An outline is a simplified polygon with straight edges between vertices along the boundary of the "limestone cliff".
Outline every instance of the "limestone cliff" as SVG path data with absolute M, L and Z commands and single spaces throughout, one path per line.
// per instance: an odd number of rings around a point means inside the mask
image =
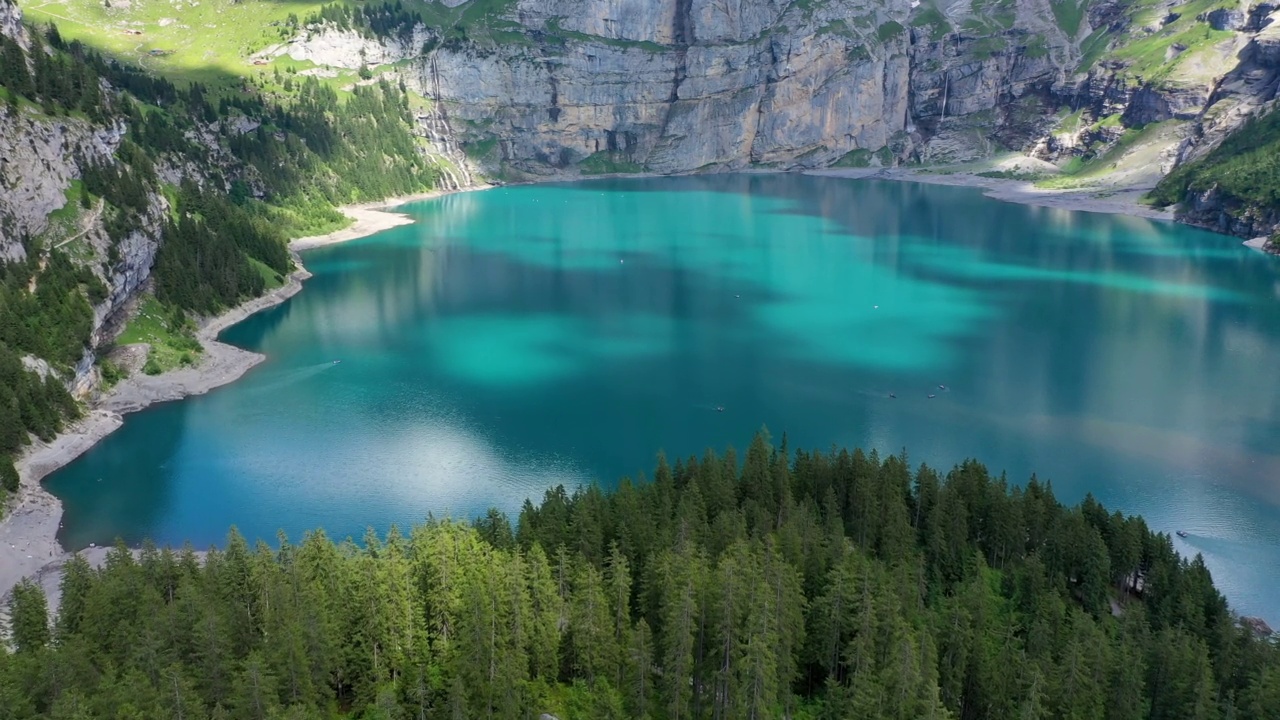
M 321 23 L 309 25 L 288 44 L 272 51 L 336 68 L 395 62 L 410 86 L 430 101 L 433 134 L 459 142 L 489 174 L 512 179 L 606 172 L 684 172 L 713 169 L 970 161 L 1004 151 L 1026 152 L 1056 163 L 1106 157 L 1129 132 L 1155 125 L 1140 157 L 1152 170 L 1126 173 L 1121 181 L 1149 187 L 1176 163 L 1203 153 L 1273 98 L 1265 36 L 1274 6 L 1118 0 L 1067 2 L 1044 0 L 797 0 L 508 0 L 483 4 L 471 2 L 429 5 L 419 24 L 382 37 Z
M 85 121 L 69 118 L 49 118 L 29 110 L 0 112 L 0 191 L 0 259 L 18 259 L 26 256 L 21 238 L 38 236 L 48 228 L 50 215 L 71 202 L 66 193 L 73 181 L 81 176 L 81 162 L 99 162 L 112 156 L 124 133 L 124 126 L 98 127 Z
M 444 106 L 472 147 L 493 147 L 479 159 L 514 174 L 544 175 L 562 172 L 589 158 L 598 169 L 641 168 L 656 172 L 684 172 L 707 168 L 822 166 L 884 150 L 880 162 L 914 155 L 958 160 L 990 152 L 986 138 L 971 137 L 964 119 L 987 112 L 983 124 L 1004 124 L 1006 107 L 1023 98 L 1049 93 L 1079 52 L 1057 29 L 1038 19 L 1051 16 L 1047 3 L 1006 4 L 1009 23 L 993 35 L 971 37 L 949 32 L 951 22 L 930 5 L 931 16 L 904 0 L 885 3 L 854 0 L 808 3 L 647 0 L 588 2 L 581 0 L 521 0 L 500 17 L 530 42 L 442 44 L 418 61 L 413 79 L 420 92 Z M 1022 52 L 1034 39 L 1043 53 Z M 956 22 L 971 11 L 959 8 Z M 1020 10 L 1032 20 L 1019 23 Z
M 121 121 L 97 125 L 83 118 L 44 115 L 31 105 L 0 108 L 0 261 L 25 259 L 29 248 L 43 254 L 54 248 L 75 250 L 76 258 L 104 281 L 107 295 L 93 306 L 92 346 L 105 341 L 122 310 L 147 281 L 159 243 L 161 225 L 168 205 L 162 196 L 154 195 L 142 227 L 119 237 L 110 237 L 105 227 L 101 202 L 89 208 L 78 208 L 70 190 L 88 164 L 110 162 L 128 129 Z M 0 33 L 29 49 L 31 41 L 23 24 L 21 10 L 10 0 L 0 0 Z M 71 382 L 73 388 L 85 389 L 90 381 L 93 355 L 89 351 L 76 367 Z

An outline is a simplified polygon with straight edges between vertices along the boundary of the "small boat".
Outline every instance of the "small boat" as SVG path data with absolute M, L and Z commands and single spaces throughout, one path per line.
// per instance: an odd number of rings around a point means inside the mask
M 930 399 L 932 399 L 936 397 L 936 395 L 934 394 L 929 394 L 927 397 Z
M 715 408 L 717 412 L 724 412 L 725 408 L 722 406 L 718 406 Z
M 890 398 L 896 399 L 896 394 L 892 392 L 891 391 L 888 395 L 889 399 Z
M 941 383 L 938 387 L 942 390 L 946 390 L 946 386 L 942 384 Z
M 1177 536 L 1181 537 L 1182 538 L 1186 538 L 1190 535 L 1185 531 L 1181 530 L 1177 530 L 1179 531 L 1176 531 Z
M 342 362 L 340 359 L 335 359 L 332 364 L 336 365 Z

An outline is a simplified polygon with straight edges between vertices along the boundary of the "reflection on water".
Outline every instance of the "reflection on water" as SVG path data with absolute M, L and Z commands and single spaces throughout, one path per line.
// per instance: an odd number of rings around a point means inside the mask
M 493 504 L 510 512 L 553 483 L 611 482 L 648 469 L 657 449 L 680 456 L 747 440 L 761 425 L 787 432 L 793 446 L 864 445 L 944 466 L 973 455 L 1019 479 L 1037 471 L 1068 501 L 1092 492 L 1108 505 L 1145 515 L 1154 529 L 1189 531 L 1181 550 L 1201 553 L 1239 608 L 1280 621 L 1280 582 L 1257 571 L 1280 563 L 1280 387 L 1280 312 L 1276 263 L 1229 238 L 1147 220 L 1005 204 L 968 189 L 787 175 L 728 175 L 522 187 L 455 195 L 407 206 L 418 222 L 368 239 L 309 252 L 307 292 L 230 330 L 224 338 L 270 357 L 239 384 L 130 417 L 122 430 L 49 481 L 66 503 L 68 545 L 124 538 L 216 542 L 230 523 L 259 538 L 321 526 L 340 536 L 446 513 L 467 515 Z

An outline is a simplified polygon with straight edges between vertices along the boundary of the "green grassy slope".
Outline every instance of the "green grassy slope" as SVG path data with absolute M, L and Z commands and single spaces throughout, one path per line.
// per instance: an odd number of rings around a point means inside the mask
M 82 0 L 51 0 L 23 5 L 23 11 L 29 23 L 55 23 L 66 38 L 80 41 L 118 59 L 130 61 L 150 72 L 176 80 L 198 81 L 216 88 L 237 86 L 236 78 L 250 75 L 254 68 L 249 56 L 292 35 L 288 22 L 290 14 L 302 19 L 319 10 L 325 3 L 287 0 L 283 2 L 212 0 L 177 5 L 155 2 L 107 3 Z

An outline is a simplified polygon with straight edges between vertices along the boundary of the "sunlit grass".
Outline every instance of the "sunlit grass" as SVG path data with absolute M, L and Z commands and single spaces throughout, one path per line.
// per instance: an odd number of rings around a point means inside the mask
M 131 320 L 115 342 L 119 345 L 146 343 L 150 346 L 145 372 L 153 374 L 196 362 L 203 349 L 191 334 L 189 324 L 175 328 L 172 312 L 153 297 L 147 297 L 142 304 L 137 315 Z
M 128 61 L 175 81 L 198 81 L 216 88 L 233 88 L 254 69 L 252 54 L 287 39 L 286 21 L 291 13 L 302 20 L 323 6 L 323 2 L 237 2 L 221 0 L 141 2 L 134 0 L 126 7 L 124 0 L 113 3 L 60 0 L 24 5 L 24 12 L 29 22 L 56 23 L 64 39 L 78 40 L 107 54 Z

